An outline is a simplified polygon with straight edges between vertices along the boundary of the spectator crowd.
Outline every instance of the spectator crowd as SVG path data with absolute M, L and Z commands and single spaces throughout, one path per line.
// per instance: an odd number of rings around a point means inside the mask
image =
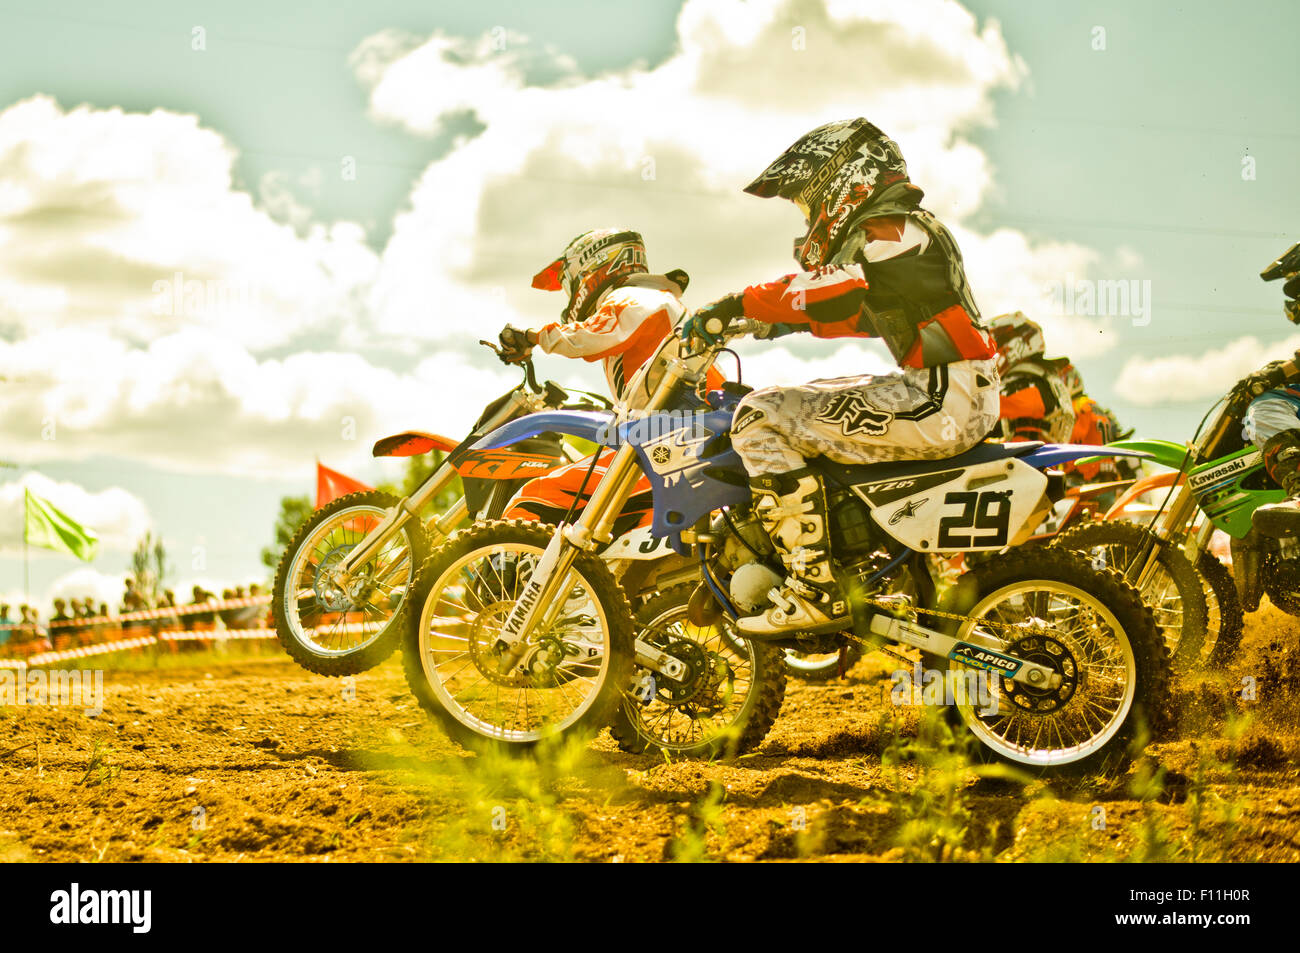
M 36 608 L 27 604 L 19 605 L 17 617 L 11 616 L 11 605 L 0 603 L 0 656 L 21 657 L 53 650 L 60 650 L 177 630 L 195 632 L 215 630 L 219 619 L 225 629 L 253 629 L 263 625 L 266 608 L 260 605 L 199 611 L 192 608 L 219 602 L 217 595 L 199 585 L 193 586 L 189 603 L 178 603 L 174 591 L 169 588 L 153 598 L 138 590 L 133 579 L 127 578 L 118 614 L 111 614 L 107 603 L 96 603 L 92 597 L 53 600 L 51 615 L 43 624 Z M 254 583 L 223 590 L 220 602 L 264 596 L 263 586 Z M 130 614 L 150 610 L 177 609 L 175 613 L 163 613 L 147 619 L 129 618 Z

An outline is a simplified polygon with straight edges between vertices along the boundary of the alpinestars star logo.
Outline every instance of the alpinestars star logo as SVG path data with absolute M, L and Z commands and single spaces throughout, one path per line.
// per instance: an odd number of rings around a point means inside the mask
M 850 392 L 834 396 L 828 406 L 814 419 L 839 425 L 843 435 L 848 436 L 864 433 L 873 436 L 883 436 L 894 418 L 892 413 L 880 410 L 867 401 L 861 393 Z
M 889 525 L 895 525 L 904 519 L 914 517 L 921 506 L 928 502 L 928 498 L 924 498 L 917 500 L 915 499 L 910 501 L 891 515 L 888 521 Z

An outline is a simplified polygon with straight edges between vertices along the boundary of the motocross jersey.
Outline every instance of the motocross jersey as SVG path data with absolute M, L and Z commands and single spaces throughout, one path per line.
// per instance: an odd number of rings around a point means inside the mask
M 1075 426 L 1075 414 L 1067 384 L 1059 371 L 1069 360 L 1028 359 L 1015 364 L 1004 372 L 1000 405 L 1002 434 L 1006 439 L 1031 440 L 1060 443 L 1070 439 Z
M 635 275 L 603 295 L 591 317 L 580 323 L 552 323 L 538 331 L 538 344 L 546 352 L 593 362 L 602 362 L 611 396 L 637 407 L 648 395 L 625 395 L 627 383 L 639 368 L 657 352 L 685 312 L 674 283 L 658 275 Z M 722 375 L 710 373 L 710 386 L 720 386 Z
M 996 352 L 989 336 L 979 325 L 979 315 L 965 278 L 960 253 L 947 229 L 923 208 L 902 213 L 868 218 L 852 231 L 832 264 L 813 271 L 796 272 L 769 283 L 752 286 L 743 291 L 744 316 L 766 323 L 789 325 L 822 338 L 877 337 L 884 341 L 902 368 L 926 368 L 964 360 L 985 360 Z
M 1073 400 L 1075 423 L 1069 439 L 1071 443 L 1082 444 L 1103 445 L 1117 439 L 1119 428 L 1118 422 L 1114 414 L 1086 395 L 1081 395 Z M 1119 457 L 1119 460 L 1096 461 L 1082 464 L 1068 463 L 1062 466 L 1066 473 L 1077 473 L 1083 480 L 1092 481 L 1104 473 L 1107 479 L 1125 479 L 1132 468 L 1132 462 Z

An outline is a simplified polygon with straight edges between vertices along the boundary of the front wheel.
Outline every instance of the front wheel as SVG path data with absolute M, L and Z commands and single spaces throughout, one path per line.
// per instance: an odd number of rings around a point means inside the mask
M 557 531 L 554 526 L 516 520 L 484 522 L 457 533 L 431 553 L 417 574 L 403 655 L 406 678 L 419 703 L 461 745 L 475 751 L 520 754 L 530 752 L 544 742 L 591 738 L 609 721 L 632 674 L 634 621 L 626 597 L 601 558 L 583 552 L 576 557 L 554 601 L 546 608 L 523 646 L 509 647 L 501 637 L 503 627 L 532 576 L 533 571 Z
M 316 511 L 298 530 L 288 544 L 278 566 L 273 589 L 272 612 L 278 640 L 291 657 L 310 672 L 330 676 L 347 676 L 361 673 L 385 661 L 400 642 L 408 591 L 415 570 L 427 552 L 427 538 L 419 520 L 409 519 L 403 528 L 390 536 L 367 563 L 358 566 L 347 581 L 341 584 L 333 574 L 340 563 L 384 518 L 400 502 L 395 496 L 375 490 L 344 495 Z
M 1167 652 L 1151 612 L 1131 585 L 1111 569 L 1095 569 L 1079 554 L 1051 547 L 1012 553 L 968 572 L 959 580 L 949 606 L 968 618 L 956 624 L 954 635 L 981 648 L 990 636 L 1002 643 L 1001 654 L 1041 664 L 1055 672 L 1054 684 L 1038 689 L 989 674 L 987 691 L 968 693 L 949 710 L 976 737 L 983 755 L 1040 773 L 1076 773 L 1095 770 L 1117 770 L 1128 761 L 1142 725 L 1152 731 L 1164 721 L 1168 705 L 1170 670 Z M 948 668 L 963 678 L 985 674 L 952 660 Z
M 1190 561 L 1177 548 L 1159 545 L 1155 567 L 1141 593 L 1152 609 L 1173 660 L 1180 666 L 1199 665 L 1202 647 L 1207 637 L 1208 605 L 1202 580 Z M 1076 524 L 1056 537 L 1051 545 L 1080 552 L 1090 560 L 1094 567 L 1115 569 L 1123 575 L 1136 569 L 1131 564 L 1152 537 L 1143 525 L 1127 521 L 1113 520 Z

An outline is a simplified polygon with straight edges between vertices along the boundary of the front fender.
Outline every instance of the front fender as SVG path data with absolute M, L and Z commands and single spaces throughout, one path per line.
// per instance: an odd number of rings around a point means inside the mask
M 1149 439 L 1140 439 L 1136 440 L 1121 440 L 1105 445 L 1108 450 L 1115 448 L 1135 451 L 1149 455 L 1157 464 L 1175 469 L 1180 469 L 1187 457 L 1187 446 L 1163 440 Z
M 1177 483 L 1181 483 L 1185 478 L 1180 472 L 1168 472 L 1142 478 L 1134 483 L 1125 493 L 1121 495 L 1104 515 L 1104 519 L 1111 520 L 1122 518 L 1127 507 L 1144 494 L 1160 489 L 1167 488 Z
M 470 449 L 477 450 L 498 449 L 544 433 L 558 433 L 576 437 L 604 446 L 618 446 L 618 437 L 616 428 L 610 426 L 615 414 L 611 412 L 551 410 L 527 415 L 510 421 L 481 437 Z

